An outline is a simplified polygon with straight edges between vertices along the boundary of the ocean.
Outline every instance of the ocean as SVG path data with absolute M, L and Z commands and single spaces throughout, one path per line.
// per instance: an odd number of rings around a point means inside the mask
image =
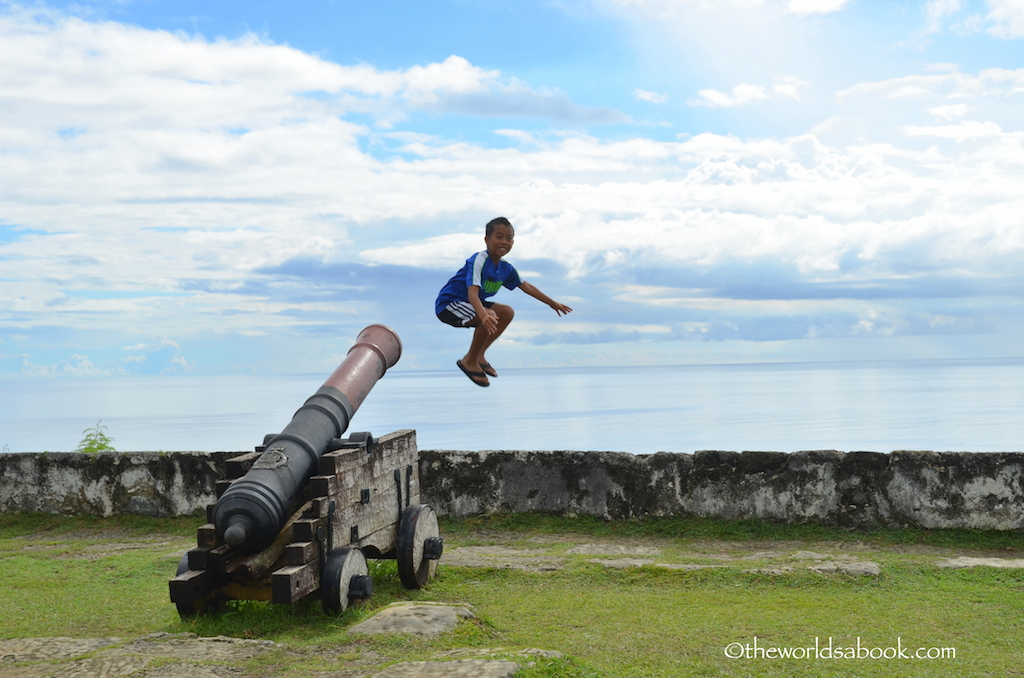
M 621 367 L 504 369 L 487 390 L 475 386 L 458 371 L 391 371 L 377 384 L 355 416 L 348 432 L 369 431 L 376 435 L 407 428 L 416 429 L 420 449 L 479 450 L 606 450 L 639 454 L 709 450 L 843 450 L 1024 451 L 1024 359 L 1003 359 Z M 248 451 L 288 424 L 293 413 L 327 379 L 328 374 L 280 376 L 205 376 L 31 379 L 0 380 L 0 447 L 12 452 L 71 451 L 86 430 L 101 421 L 119 451 L 163 450 Z

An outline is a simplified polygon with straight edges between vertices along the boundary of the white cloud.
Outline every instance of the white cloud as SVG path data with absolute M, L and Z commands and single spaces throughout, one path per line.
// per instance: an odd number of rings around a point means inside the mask
M 975 13 L 969 14 L 958 21 L 952 21 L 948 28 L 953 32 L 963 36 L 969 36 L 984 31 L 1001 39 L 1010 40 L 1024 37 L 1024 0 L 986 0 L 990 10 L 987 15 Z M 965 8 L 964 0 L 931 0 L 925 4 L 925 21 L 923 26 L 913 34 L 915 39 L 920 40 L 943 30 L 947 21 L 957 15 L 962 13 Z
M 984 97 L 1005 97 L 1024 94 L 1024 68 L 1013 70 L 998 68 L 984 69 L 975 75 L 961 72 L 954 67 L 943 66 L 941 70 L 948 71 L 930 74 L 914 74 L 880 81 L 860 83 L 836 93 L 840 101 L 850 96 L 879 93 L 891 99 L 907 98 L 940 97 L 950 99 L 978 99 Z
M 802 15 L 811 14 L 827 14 L 839 11 L 847 4 L 848 0 L 788 0 L 787 9 L 791 12 Z
M 729 107 L 748 104 L 753 102 L 767 99 L 769 96 L 766 87 L 742 83 L 733 87 L 730 93 L 726 93 L 712 89 L 706 89 L 698 91 L 698 98 L 690 101 L 690 105 L 702 105 L 712 107 Z
M 908 136 L 928 136 L 949 139 L 959 142 L 998 138 L 1004 138 L 1003 132 L 996 123 L 986 122 L 965 121 L 956 125 L 936 126 L 908 126 L 903 129 Z
M 636 99 L 652 103 L 659 104 L 666 102 L 669 97 L 665 94 L 661 94 L 654 92 L 643 90 L 638 88 L 634 90 L 634 95 Z
M 360 257 L 369 262 L 435 268 L 456 271 L 470 254 L 484 249 L 483 238 L 478 229 L 476 233 L 459 233 L 432 237 L 412 245 L 389 246 L 366 249 L 360 252 Z
M 806 275 L 823 279 L 851 275 L 851 261 L 868 276 L 908 266 L 937 267 L 1006 257 L 1022 248 L 1015 212 L 1023 204 L 1012 173 L 993 183 L 991 160 L 984 152 L 958 158 L 956 174 L 948 181 L 935 177 L 931 167 L 952 166 L 952 158 L 880 146 L 826 147 L 811 136 L 777 141 L 747 141 L 714 135 L 700 135 L 684 142 L 665 146 L 679 161 L 693 166 L 683 179 L 637 182 L 624 172 L 617 181 L 509 185 L 522 212 L 511 216 L 518 232 L 513 258 L 553 258 L 566 264 L 573 275 L 584 276 L 595 271 L 638 264 L 677 266 L 718 266 L 735 259 L 754 261 L 766 258 L 789 264 Z M 430 238 L 363 251 L 364 258 L 383 263 L 411 263 L 448 269 L 462 263 L 458 255 L 478 248 L 479 236 L 468 233 Z M 556 146 L 557 157 L 611 154 L 611 147 L 577 141 Z M 1014 136 L 986 126 L 977 137 L 989 149 L 1021 145 Z M 538 163 L 536 172 L 543 172 L 543 152 L 519 158 L 519 162 Z M 941 128 L 907 130 L 913 134 L 945 134 Z M 957 128 L 949 134 L 970 134 L 970 128 Z M 662 161 L 667 171 L 673 162 L 668 158 Z
M 736 10 L 742 11 L 767 5 L 772 8 L 800 15 L 819 14 L 829 14 L 841 10 L 850 0 L 681 0 L 610 0 L 615 4 L 629 11 L 640 12 L 658 18 L 675 18 L 681 10 L 694 8 L 705 11 Z
M 1005 39 L 1015 39 L 1024 37 L 1024 0 L 986 0 L 991 10 L 987 17 L 993 24 L 989 32 L 997 37 Z
M 30 377 L 56 377 L 60 376 L 87 377 L 110 376 L 110 372 L 99 368 L 90 360 L 88 356 L 77 354 L 72 355 L 67 359 L 54 364 L 46 365 L 36 365 L 31 360 L 31 355 L 21 355 L 20 375 Z
M 808 83 L 794 76 L 785 76 L 778 79 L 771 88 L 763 86 L 742 83 L 732 88 L 731 92 L 727 93 L 711 89 L 700 90 L 696 99 L 690 101 L 689 105 L 698 105 L 712 107 L 730 107 L 744 105 L 773 98 L 800 99 L 800 89 L 809 85 Z
M 612 121 L 625 119 L 621 112 L 577 106 L 558 90 L 535 90 L 499 71 L 480 68 L 455 54 L 440 62 L 387 72 L 366 64 L 349 66 L 332 63 L 289 47 L 269 43 L 255 36 L 209 42 L 202 39 L 108 22 L 99 24 L 40 10 L 22 10 L 0 16 L 0 75 L 6 96 L 19 100 L 19 106 L 8 111 L 12 122 L 36 130 L 57 127 L 88 133 L 96 131 L 98 125 L 114 125 L 124 131 L 186 125 L 257 129 L 280 123 L 285 115 L 308 119 L 354 112 L 372 112 L 385 124 L 414 110 L 446 111 L 490 115 L 553 117 L 562 120 Z
M 799 99 L 801 95 L 801 89 L 809 86 L 809 83 L 794 76 L 784 76 L 776 80 L 772 88 L 772 92 L 777 96 L 782 98 Z
M 957 13 L 961 10 L 962 6 L 961 0 L 931 0 L 925 4 L 925 25 L 917 32 L 918 38 L 935 33 L 941 30 L 944 19 Z
M 56 323 L 69 328 L 93 328 L 104 316 L 157 333 L 173 333 L 187 307 L 198 332 L 209 323 L 219 332 L 253 332 L 251 317 L 261 313 L 275 314 L 291 306 L 231 295 L 257 270 L 299 257 L 325 257 L 352 243 L 350 231 L 370 219 L 413 218 L 467 207 L 465 187 L 438 170 L 430 136 L 406 137 L 406 152 L 422 154 L 423 161 L 379 162 L 358 147 L 369 136 L 371 145 L 387 138 L 340 117 L 355 112 L 377 112 L 385 118 L 412 108 L 475 110 L 480 114 L 546 114 L 564 119 L 608 116 L 600 111 L 577 106 L 561 93 L 532 90 L 522 83 L 474 66 L 461 57 L 396 71 L 383 71 L 367 65 L 343 66 L 253 37 L 215 42 L 108 22 L 96 23 L 36 9 L 0 14 L 0 89 L 7 104 L 0 119 L 0 211 L 5 223 L 30 226 L 31 232 L 0 241 L 6 282 L 0 281 L 0 317 L 24 327 Z M 350 314 L 349 306 L 308 304 L 305 309 Z M 116 290 L 102 299 L 81 295 L 82 290 Z M 442 146 L 456 158 L 463 152 L 457 144 Z M 281 316 L 269 324 L 286 325 L 297 321 Z
M 937 117 L 944 120 L 954 120 L 964 118 L 970 110 L 970 106 L 966 104 L 953 104 L 929 108 L 928 112 Z

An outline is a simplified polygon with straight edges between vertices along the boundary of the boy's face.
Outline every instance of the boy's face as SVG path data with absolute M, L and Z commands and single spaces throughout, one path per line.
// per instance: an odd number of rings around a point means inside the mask
M 499 259 L 506 255 L 512 249 L 514 238 L 514 231 L 511 227 L 503 225 L 495 225 L 491 235 L 485 237 L 485 241 L 487 249 L 488 255 L 493 258 Z

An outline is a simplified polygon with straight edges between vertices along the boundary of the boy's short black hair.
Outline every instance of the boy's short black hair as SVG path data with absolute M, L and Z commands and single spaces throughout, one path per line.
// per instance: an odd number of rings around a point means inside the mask
M 485 227 L 485 236 L 487 237 L 491 236 L 496 226 L 501 225 L 513 228 L 512 225 L 508 219 L 504 217 L 497 217 L 488 222 Z

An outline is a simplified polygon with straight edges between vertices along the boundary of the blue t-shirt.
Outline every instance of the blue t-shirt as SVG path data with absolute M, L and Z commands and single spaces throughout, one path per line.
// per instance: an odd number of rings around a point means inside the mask
M 471 256 L 464 265 L 447 283 L 441 290 L 435 302 L 435 312 L 439 313 L 449 304 L 454 301 L 468 301 L 468 289 L 472 284 L 480 287 L 479 298 L 483 300 L 496 294 L 503 286 L 508 289 L 515 289 L 523 282 L 515 268 L 503 259 L 495 265 L 485 250 Z

